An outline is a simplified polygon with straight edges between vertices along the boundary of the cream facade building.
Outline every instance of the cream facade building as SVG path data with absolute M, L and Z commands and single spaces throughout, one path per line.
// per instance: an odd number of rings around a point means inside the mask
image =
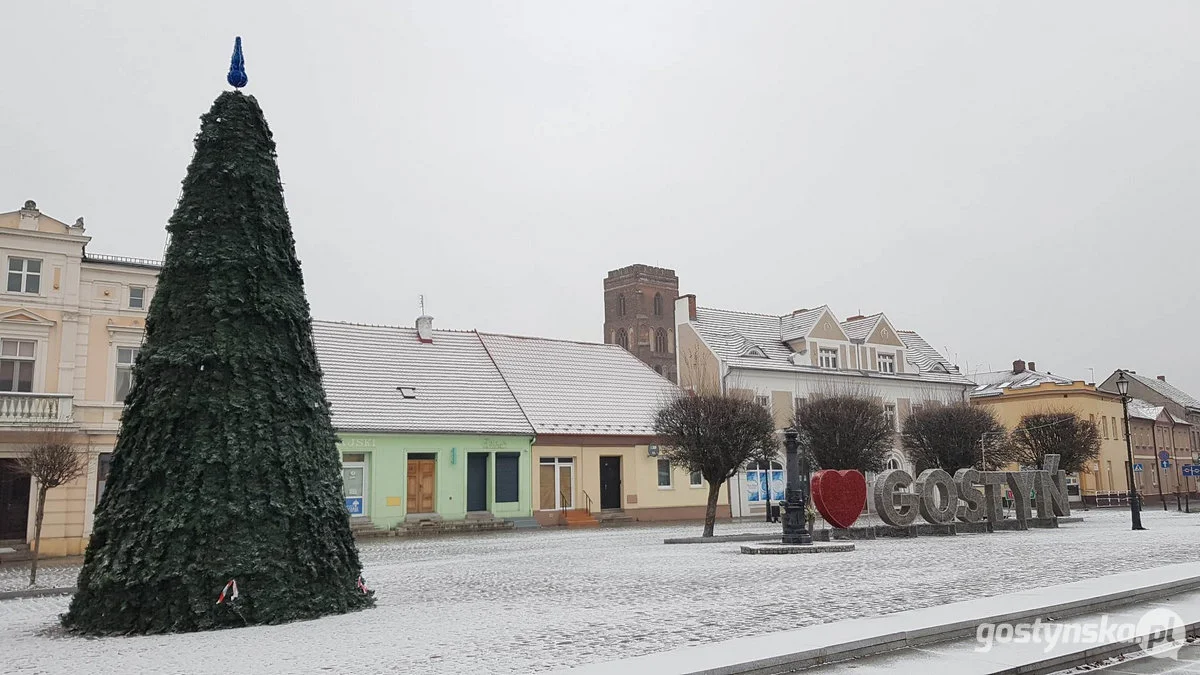
M 155 261 L 100 255 L 86 251 L 91 238 L 86 233 L 82 218 L 70 224 L 42 214 L 33 201 L 27 201 L 22 209 L 0 214 L 0 261 L 6 277 L 0 296 L 0 547 L 28 544 L 34 536 L 35 484 L 15 471 L 15 460 L 22 456 L 37 429 L 52 425 L 70 428 L 79 447 L 87 453 L 87 475 L 48 494 L 42 537 L 44 555 L 81 554 L 91 533 L 93 509 L 103 488 L 135 357 L 143 338 L 146 315 L 161 265 Z
M 853 392 L 879 399 L 897 431 L 887 462 L 889 468 L 914 469 L 901 445 L 898 433 L 908 416 L 925 405 L 963 401 L 975 383 L 915 332 L 896 329 L 883 313 L 839 320 L 828 306 L 800 310 L 780 316 L 698 307 L 694 295 L 682 295 L 675 304 L 677 370 L 680 388 L 691 391 L 720 391 L 755 399 L 772 411 L 779 430 L 790 426 L 796 405 L 806 398 L 827 393 Z M 764 514 L 767 500 L 778 501 L 784 495 L 784 474 L 781 460 L 766 466 L 753 464 L 730 480 L 728 497 L 733 517 Z

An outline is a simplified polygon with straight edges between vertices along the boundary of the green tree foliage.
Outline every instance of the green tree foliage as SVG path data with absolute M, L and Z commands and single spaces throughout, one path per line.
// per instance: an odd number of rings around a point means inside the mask
M 981 462 L 986 462 L 985 470 L 995 470 L 1010 464 L 1011 458 L 1006 441 L 1006 431 L 987 406 L 973 406 L 963 401 L 947 404 L 926 403 L 919 411 L 914 411 L 904 422 L 901 436 L 904 448 L 918 473 L 931 468 L 941 468 L 952 474 L 960 468 L 981 468 Z
M 796 407 L 793 425 L 797 431 L 801 450 L 807 453 L 815 469 L 854 470 L 866 473 L 885 469 L 887 453 L 892 449 L 894 430 L 893 423 L 879 400 L 868 395 L 851 391 L 816 395 Z
M 657 412 L 655 428 L 662 451 L 661 456 L 688 471 L 699 471 L 709 486 L 703 537 L 713 537 L 717 505 L 721 486 L 749 460 L 774 457 L 778 444 L 771 412 L 753 401 L 721 393 L 680 395 Z
M 311 335 L 311 320 L 275 157 L 275 144 L 255 98 L 231 91 L 220 95 L 202 121 L 180 200 L 168 226 L 171 240 L 147 320 L 146 339 L 137 359 L 109 478 L 65 626 L 92 634 L 188 631 L 306 619 L 371 606 L 373 598 L 356 587 L 361 568 L 341 490 L 340 461 Z M 215 604 L 222 587 L 233 578 L 241 593 L 237 601 Z

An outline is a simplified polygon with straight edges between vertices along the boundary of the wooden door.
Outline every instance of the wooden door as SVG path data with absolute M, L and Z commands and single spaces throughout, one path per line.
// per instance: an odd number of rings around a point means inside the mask
M 435 513 L 435 460 L 429 459 L 409 459 L 407 465 L 408 480 L 407 503 L 407 513 Z
M 23 475 L 17 471 L 15 460 L 0 460 L 0 540 L 19 540 L 24 542 L 27 534 L 28 516 L 31 483 L 28 475 Z

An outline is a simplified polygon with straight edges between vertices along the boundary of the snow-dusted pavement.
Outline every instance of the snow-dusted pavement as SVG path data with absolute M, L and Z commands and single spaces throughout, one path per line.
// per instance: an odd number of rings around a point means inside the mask
M 461 673 L 523 673 L 642 654 L 685 645 L 907 609 L 1178 562 L 1200 561 L 1200 516 L 1150 510 L 1143 516 L 1149 532 L 1130 532 L 1127 511 L 1080 511 L 1087 521 L 1052 530 L 857 542 L 856 552 L 829 555 L 740 556 L 737 544 L 663 545 L 663 537 L 697 535 L 696 525 L 590 530 L 546 530 L 467 537 L 384 541 L 361 546 L 366 578 L 379 597 L 377 609 L 291 625 L 153 637 L 90 639 L 65 636 L 55 628 L 57 615 L 67 607 L 66 597 L 0 601 L 0 672 L 9 673 Z M 764 523 L 718 526 L 718 532 L 767 531 Z

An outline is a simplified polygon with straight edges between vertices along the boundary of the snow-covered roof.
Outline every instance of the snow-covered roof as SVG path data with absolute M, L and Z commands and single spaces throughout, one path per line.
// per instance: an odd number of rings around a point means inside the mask
M 870 336 L 883 317 L 883 313 L 879 313 L 872 315 L 848 320 L 841 322 L 840 326 L 848 338 L 852 340 L 864 340 Z
M 778 318 L 780 322 L 780 337 L 784 342 L 805 338 L 816 325 L 822 315 L 829 310 L 827 306 L 823 305 L 817 308 L 800 310 Z
M 1135 418 L 1153 421 L 1157 420 L 1163 411 L 1164 406 L 1156 406 L 1144 400 L 1135 398 L 1131 398 L 1128 402 L 1128 410 L 1130 418 Z
M 1049 373 L 1027 370 L 1017 373 L 1010 370 L 1002 370 L 977 373 L 971 375 L 977 385 L 970 393 L 971 398 L 981 398 L 1001 395 L 1007 390 L 1016 390 L 1034 387 L 1048 383 L 1062 385 L 1074 384 L 1074 380 Z
M 654 414 L 680 390 L 620 346 L 615 345 L 446 330 L 432 330 L 432 342 L 422 343 L 413 328 L 313 321 L 314 339 L 335 426 L 338 430 L 409 433 L 563 434 L 568 435 L 652 435 Z
M 1200 410 L 1200 401 L 1165 381 L 1156 378 L 1143 376 L 1127 370 L 1126 375 L 1150 388 L 1163 397 L 1183 407 Z
M 480 338 L 538 434 L 605 435 L 648 435 L 653 433 L 654 415 L 661 406 L 679 393 L 678 388 L 618 345 L 592 343 L 481 333 Z
M 414 328 L 408 328 L 313 321 L 313 334 L 326 393 L 332 407 L 333 423 L 338 430 L 419 433 L 459 433 L 532 434 L 534 430 L 475 332 L 434 330 L 432 343 L 421 343 Z
M 1154 404 L 1138 398 L 1130 398 L 1128 403 L 1129 417 L 1152 421 L 1156 421 L 1162 418 L 1166 421 L 1179 425 L 1191 426 L 1190 422 L 1166 410 L 1165 406 Z
M 808 335 L 828 308 L 822 307 L 779 316 L 701 307 L 697 308 L 697 318 L 689 323 L 717 356 L 733 368 L 786 371 L 808 371 L 829 374 L 853 375 L 900 379 L 914 379 L 961 384 L 974 384 L 970 379 L 962 375 L 958 367 L 951 363 L 919 335 L 911 331 L 896 331 L 906 348 L 906 360 L 910 366 L 902 373 L 888 374 L 871 371 L 844 369 L 835 371 L 812 366 L 810 358 L 793 359 L 793 349 L 786 342 Z M 748 354 L 750 344 L 762 350 L 762 356 Z

